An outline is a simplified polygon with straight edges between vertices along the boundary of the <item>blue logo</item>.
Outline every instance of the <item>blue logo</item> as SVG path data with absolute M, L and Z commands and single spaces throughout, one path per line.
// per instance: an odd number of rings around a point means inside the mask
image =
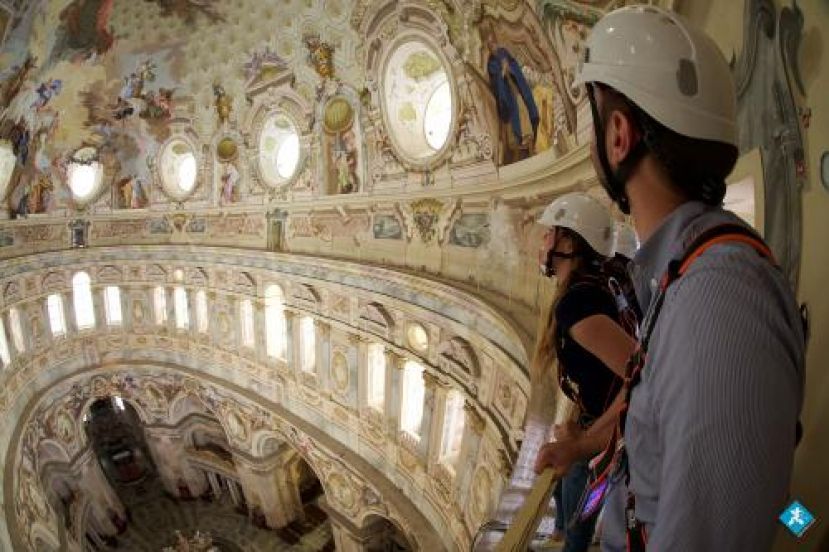
M 779 517 L 779 519 L 789 530 L 792 534 L 799 538 L 803 535 L 806 531 L 815 521 L 814 516 L 799 502 L 795 500 L 787 507 Z

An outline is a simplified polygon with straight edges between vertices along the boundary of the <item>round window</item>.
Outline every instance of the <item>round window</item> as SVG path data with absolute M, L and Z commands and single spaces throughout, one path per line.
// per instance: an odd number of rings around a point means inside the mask
M 395 49 L 388 58 L 385 68 L 383 87 L 386 120 L 393 142 L 404 156 L 415 162 L 425 161 L 437 154 L 446 146 L 453 123 L 454 103 L 449 74 L 441 59 L 430 46 L 423 42 L 414 40 L 402 44 Z
M 259 163 L 261 173 L 266 183 L 273 187 L 280 186 L 288 182 L 296 174 L 300 159 L 300 144 L 299 135 L 293 122 L 285 115 L 281 113 L 273 113 L 266 121 L 261 132 L 259 144 Z
M 415 350 L 419 352 L 424 352 L 428 350 L 429 344 L 428 335 L 425 328 L 420 324 L 416 323 L 408 324 L 407 331 L 407 338 L 410 346 Z
M 67 169 L 68 185 L 75 201 L 80 203 L 84 203 L 90 200 L 100 188 L 103 178 L 103 172 L 101 164 L 99 163 L 96 149 L 91 147 L 86 147 L 78 150 L 71 156 Z
M 193 148 L 189 143 L 179 139 L 175 139 L 167 144 L 161 158 L 161 172 L 162 182 L 166 191 L 174 197 L 181 199 L 191 194 L 195 188 L 197 177 L 197 162 Z

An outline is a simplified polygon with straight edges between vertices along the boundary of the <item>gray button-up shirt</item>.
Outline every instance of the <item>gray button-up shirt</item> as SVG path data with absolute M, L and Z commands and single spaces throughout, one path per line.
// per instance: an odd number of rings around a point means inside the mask
M 711 247 L 669 288 L 651 339 L 642 379 L 632 392 L 625 434 L 630 466 L 630 489 L 634 493 L 637 518 L 646 524 L 649 552 L 761 551 L 770 549 L 778 517 L 787 499 L 795 445 L 795 428 L 803 400 L 804 370 L 804 340 L 798 307 L 783 274 L 747 245 L 727 243 Z M 675 210 L 636 255 L 632 272 L 642 311 L 647 311 L 656 292 L 656 284 L 668 266 L 704 230 L 718 224 L 739 222 L 735 215 L 692 201 Z M 604 551 L 625 550 L 623 510 L 627 490 L 619 484 L 607 504 L 603 546 Z

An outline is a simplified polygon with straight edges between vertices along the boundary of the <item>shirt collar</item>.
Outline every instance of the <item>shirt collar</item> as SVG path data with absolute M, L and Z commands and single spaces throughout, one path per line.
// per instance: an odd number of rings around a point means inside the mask
M 637 298 L 642 312 L 647 312 L 654 293 L 658 285 L 659 280 L 666 270 L 670 261 L 682 254 L 683 237 L 692 221 L 705 213 L 715 209 L 701 202 L 695 201 L 689 201 L 681 205 L 666 217 L 660 226 L 640 248 L 634 256 L 631 271 Z

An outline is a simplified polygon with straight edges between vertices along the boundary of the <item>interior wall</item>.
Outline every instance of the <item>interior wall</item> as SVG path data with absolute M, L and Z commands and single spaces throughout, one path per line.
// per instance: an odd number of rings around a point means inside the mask
M 829 274 L 829 248 L 824 244 L 829 231 L 829 192 L 821 184 L 820 159 L 824 152 L 829 151 L 829 101 L 825 92 L 829 86 L 829 3 L 824 0 L 797 1 L 805 20 L 798 59 L 807 95 L 800 104 L 811 109 L 811 119 L 804 133 L 808 178 L 802 194 L 803 216 L 803 246 L 798 299 L 808 305 L 811 323 L 811 339 L 808 350 L 806 372 L 806 396 L 802 415 L 804 437 L 797 451 L 792 487 L 793 498 L 798 498 L 819 520 L 800 541 L 796 540 L 781 526 L 774 551 L 826 550 L 829 543 L 829 491 L 829 472 L 825 469 L 829 458 L 829 442 L 825 438 L 829 417 L 829 372 L 825 369 L 829 356 L 829 294 L 825 293 L 826 278 Z M 702 25 L 717 42 L 729 60 L 733 51 L 739 51 L 742 38 L 742 16 L 744 2 L 729 0 L 686 0 L 680 8 L 689 18 Z M 788 1 L 775 0 L 776 9 L 790 5 Z

